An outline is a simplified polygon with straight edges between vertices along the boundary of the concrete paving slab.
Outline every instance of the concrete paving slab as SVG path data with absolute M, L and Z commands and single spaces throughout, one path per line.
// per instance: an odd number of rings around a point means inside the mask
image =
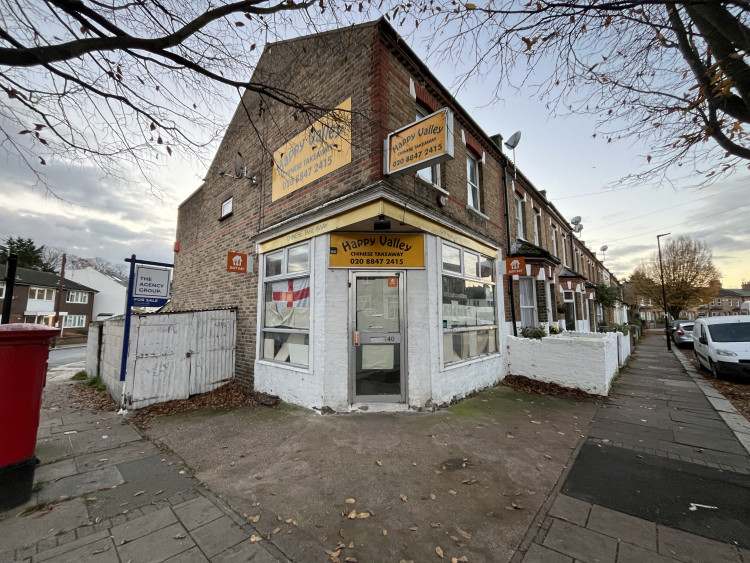
M 259 542 L 253 543 L 249 538 L 232 547 L 217 554 L 211 558 L 212 563 L 236 563 L 250 561 L 254 563 L 278 563 L 279 559 L 274 556 L 262 547 L 264 542 Z
M 624 542 L 620 542 L 618 549 L 617 563 L 675 563 L 675 559 L 660 554 L 653 551 L 647 550 L 641 547 Z
M 562 554 L 551 549 L 538 544 L 532 544 L 523 559 L 523 563 L 573 563 L 573 558 Z
M 673 431 L 674 439 L 675 442 L 696 447 L 729 453 L 732 453 L 744 456 L 745 450 L 737 440 L 733 433 L 726 426 L 723 430 L 717 429 L 708 431 L 704 431 L 687 429 L 677 429 Z
M 555 519 L 543 543 L 545 547 L 583 561 L 592 562 L 615 562 L 617 553 L 617 540 L 613 538 L 573 524 Z
M 652 522 L 593 504 L 587 527 L 592 530 L 629 543 L 636 545 L 653 552 L 657 551 L 656 523 Z
M 175 506 L 173 509 L 175 513 L 187 530 L 191 531 L 212 521 L 224 516 L 224 512 L 208 499 L 204 497 L 197 497 L 197 498 Z
M 739 551 L 736 547 L 692 534 L 688 534 L 672 528 L 659 525 L 657 528 L 658 532 L 658 539 L 659 553 L 675 558 L 688 563 L 704 563 L 708 561 L 715 563 L 740 563 Z
M 89 520 L 83 501 L 78 498 L 52 506 L 50 511 L 42 511 L 26 516 L 19 515 L 26 508 L 20 507 L 0 514 L 0 553 L 24 546 L 88 524 Z
M 167 455 L 161 453 L 153 456 L 120 463 L 115 466 L 125 481 L 115 488 L 97 492 L 95 500 L 88 503 L 89 512 L 92 516 L 109 517 L 120 513 L 124 510 L 132 510 L 170 497 L 176 494 L 195 489 L 195 483 L 181 465 Z
M 591 504 L 563 494 L 558 494 L 551 508 L 548 513 L 548 516 L 565 520 L 586 528 L 586 526 L 592 506 Z
M 227 516 L 223 516 L 190 531 L 192 537 L 197 544 L 209 559 L 219 553 L 237 545 L 248 538 L 250 534 L 242 529 L 237 525 Z
M 164 508 L 152 513 L 111 528 L 110 533 L 116 545 L 136 540 L 140 537 L 172 525 L 178 523 L 177 518 L 170 508 Z
M 146 561 L 155 563 L 163 561 L 189 550 L 197 545 L 180 523 L 176 523 L 164 528 L 160 529 L 125 544 L 116 546 L 121 561 Z
M 108 531 L 102 529 L 102 531 L 65 543 L 57 547 L 46 550 L 33 558 L 35 562 L 54 560 L 55 561 L 63 557 L 68 553 L 75 552 L 79 557 L 78 561 L 87 560 L 87 557 L 81 557 L 85 551 L 96 551 L 105 547 L 111 542 Z M 99 543 L 100 547 L 91 549 L 91 545 Z M 82 553 L 77 551 L 82 549 Z
M 183 563 L 202 563 L 210 561 L 208 560 L 198 546 L 196 546 L 186 551 L 172 557 L 166 560 L 166 562 Z
M 70 458 L 53 463 L 39 466 L 35 468 L 34 481 L 37 482 L 49 482 L 73 475 L 77 473 L 77 467 L 74 459 Z
M 110 465 L 115 465 L 122 462 L 135 460 L 156 455 L 160 453 L 154 444 L 149 441 L 141 440 L 127 443 L 105 451 L 101 451 L 75 456 L 75 462 L 78 470 L 82 472 Z
M 139 442 L 142 438 L 134 428 L 130 425 L 121 425 L 108 428 L 99 428 L 85 431 L 70 435 L 71 442 L 76 455 L 80 455 L 92 452 L 99 452 L 112 449 L 129 442 Z
M 32 558 L 32 563 L 52 560 L 56 563 L 79 563 L 83 561 L 99 563 L 120 563 L 111 538 L 103 538 L 71 550 L 58 553 L 52 558 L 47 557 L 48 551 Z
M 37 441 L 35 448 L 35 454 L 42 464 L 46 464 L 50 463 L 74 456 L 74 450 L 68 435 L 63 434 L 41 439 Z
M 125 481 L 117 467 L 111 466 L 83 473 L 65 477 L 45 485 L 38 494 L 40 501 L 53 501 L 63 497 L 68 497 L 77 496 L 96 491 L 103 488 L 112 488 L 124 483 Z

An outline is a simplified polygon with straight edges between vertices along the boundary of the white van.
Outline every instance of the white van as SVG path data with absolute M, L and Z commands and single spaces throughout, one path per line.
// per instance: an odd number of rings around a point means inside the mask
M 701 367 L 710 370 L 714 377 L 719 378 L 726 374 L 733 374 L 750 376 L 750 315 L 707 317 L 697 319 L 694 324 L 693 337 L 695 355 Z
M 741 303 L 740 308 L 740 315 L 750 315 L 750 301 L 746 301 Z

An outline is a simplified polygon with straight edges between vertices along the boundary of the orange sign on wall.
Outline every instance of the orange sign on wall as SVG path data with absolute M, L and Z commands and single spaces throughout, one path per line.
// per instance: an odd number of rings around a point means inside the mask
M 526 270 L 525 259 L 522 257 L 515 257 L 511 258 L 508 258 L 505 260 L 506 264 L 506 275 L 526 275 Z
M 231 252 L 227 252 L 227 271 L 230 272 L 243 273 L 247 273 L 247 254 L 241 253 Z

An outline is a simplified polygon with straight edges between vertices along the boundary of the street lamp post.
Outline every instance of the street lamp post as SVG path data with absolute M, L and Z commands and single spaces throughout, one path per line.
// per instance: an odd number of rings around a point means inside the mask
M 667 350 L 671 350 L 671 345 L 670 332 L 668 328 L 668 312 L 665 286 L 661 251 L 660 246 L 660 237 L 667 236 L 672 233 L 666 233 L 657 235 L 657 241 L 659 261 L 660 271 L 663 302 L 665 317 L 665 332 L 667 343 Z

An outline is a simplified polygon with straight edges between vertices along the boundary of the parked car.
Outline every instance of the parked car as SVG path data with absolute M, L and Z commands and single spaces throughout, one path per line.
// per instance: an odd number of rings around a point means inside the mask
M 695 355 L 701 367 L 710 370 L 714 377 L 719 378 L 728 374 L 734 374 L 750 376 L 750 315 L 710 317 L 697 319 L 694 323 L 693 339 Z
M 673 328 L 672 335 L 672 339 L 677 347 L 685 347 L 683 346 L 692 347 L 693 345 L 693 334 L 694 322 L 682 320 L 683 321 L 676 321 Z

